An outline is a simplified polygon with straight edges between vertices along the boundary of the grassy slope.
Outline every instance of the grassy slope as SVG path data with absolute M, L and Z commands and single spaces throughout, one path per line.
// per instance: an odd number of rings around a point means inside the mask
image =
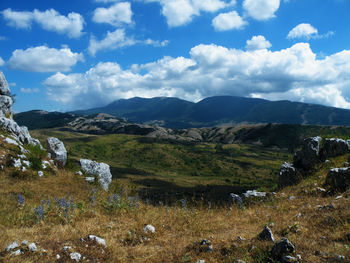
M 121 180 L 113 180 L 108 194 L 97 188 L 95 205 L 91 203 L 92 188 L 97 186 L 88 186 L 83 179 L 67 169 L 58 171 L 55 175 L 47 175 L 42 178 L 28 177 L 24 179 L 14 178 L 10 175 L 13 169 L 7 169 L 0 175 L 0 185 L 7 186 L 0 188 L 0 246 L 1 252 L 10 243 L 16 240 L 20 242 L 24 239 L 35 242 L 39 247 L 48 250 L 44 253 L 27 253 L 21 256 L 0 258 L 5 262 L 55 262 L 56 253 L 63 257 L 56 262 L 69 262 L 66 254 L 62 252 L 63 245 L 68 245 L 94 262 L 163 262 L 195 262 L 200 259 L 204 259 L 208 262 L 234 262 L 237 258 L 249 262 L 267 262 L 272 243 L 257 241 L 256 236 L 266 224 L 274 223 L 273 231 L 276 239 L 286 235 L 296 247 L 296 252 L 302 256 L 304 262 L 327 262 L 327 259 L 314 255 L 316 250 L 329 253 L 350 256 L 349 241 L 345 241 L 346 234 L 350 232 L 349 192 L 343 194 L 343 198 L 337 200 L 333 197 L 323 197 L 314 190 L 324 182 L 328 167 L 340 167 L 348 156 L 342 156 L 331 160 L 331 163 L 320 165 L 316 174 L 296 186 L 285 188 L 268 202 L 252 204 L 244 209 L 239 209 L 228 204 L 224 206 L 213 206 L 209 210 L 207 202 L 189 203 L 187 209 L 183 209 L 179 203 L 170 207 L 149 205 L 141 200 L 138 207 L 127 201 L 127 197 L 135 194 L 133 187 L 121 186 Z M 41 220 L 35 216 L 34 207 L 38 207 L 43 200 L 66 197 L 68 194 L 74 198 L 75 210 L 69 210 L 67 218 L 55 205 L 50 209 L 45 205 L 46 216 Z M 106 238 L 108 249 L 104 249 L 94 244 L 80 242 L 80 238 L 86 238 L 90 233 Z M 212 253 L 200 252 L 192 243 L 205 238 L 212 240 L 214 250 Z M 156 233 L 149 236 L 149 240 L 143 241 L 141 230 L 145 224 L 155 225 Z M 114 205 L 108 205 L 108 196 L 117 193 L 121 195 L 121 201 Z M 335 211 L 318 211 L 317 206 L 331 203 L 335 205 Z M 22 194 L 26 201 L 24 207 L 17 205 L 17 194 Z M 8 147 L 1 142 L 0 155 L 8 151 Z M 121 136 L 122 140 L 134 142 L 135 137 Z M 73 134 L 65 134 L 66 139 L 81 135 Z M 237 236 L 242 236 L 246 240 L 238 243 Z M 291 195 L 296 196 L 296 200 L 288 200 Z M 160 167 L 161 172 L 167 170 Z

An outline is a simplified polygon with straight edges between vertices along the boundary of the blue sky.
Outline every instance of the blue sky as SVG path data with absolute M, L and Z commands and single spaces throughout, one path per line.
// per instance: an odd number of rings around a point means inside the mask
M 279 100 L 283 99 L 322 104 L 350 109 L 350 1 L 346 0 L 131 0 L 127 1 L 113 0 L 34 1 L 20 0 L 16 1 L 2 0 L 0 4 L 0 66 L 17 98 L 14 108 L 16 112 L 37 109 L 64 111 L 102 106 L 120 98 L 170 96 L 196 101 L 209 96 L 222 95 L 231 95 Z

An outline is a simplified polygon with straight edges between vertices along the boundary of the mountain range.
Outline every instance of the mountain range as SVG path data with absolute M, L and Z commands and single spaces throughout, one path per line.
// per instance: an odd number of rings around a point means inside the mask
M 213 126 L 228 123 L 273 123 L 296 124 L 333 125 L 350 125 L 350 110 L 305 103 L 286 101 L 270 101 L 262 99 L 227 96 L 216 96 L 207 98 L 195 103 L 175 98 L 163 97 L 149 98 L 151 99 L 137 97 L 129 99 L 124 99 L 118 100 L 104 107 L 70 112 L 74 114 L 85 115 L 104 113 L 125 118 L 129 121 L 139 123 L 155 123 L 160 124 L 165 127 L 177 129 L 182 128 Z
M 73 120 L 78 116 L 84 116 L 106 113 L 133 123 L 154 124 L 165 127 L 175 129 L 179 129 L 199 127 L 210 127 L 228 124 L 232 125 L 240 123 L 272 123 L 295 124 L 329 125 L 350 126 L 350 110 L 298 102 L 284 101 L 270 101 L 262 99 L 237 97 L 231 96 L 217 96 L 207 98 L 195 103 L 180 99 L 168 97 L 142 98 L 137 97 L 129 99 L 123 99 L 115 101 L 104 107 L 75 111 L 66 113 L 37 111 L 32 111 L 20 113 L 15 116 L 16 121 L 22 125 L 27 125 L 29 129 L 48 128 L 63 126 Z

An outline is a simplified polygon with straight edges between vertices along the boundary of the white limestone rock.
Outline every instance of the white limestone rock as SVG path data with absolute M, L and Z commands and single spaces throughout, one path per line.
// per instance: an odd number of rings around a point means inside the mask
M 77 252 L 72 252 L 71 254 L 70 252 L 70 257 L 71 259 L 76 261 L 79 262 L 81 258 L 81 254 Z
M 0 95 L 8 95 L 10 94 L 10 90 L 8 84 L 4 75 L 2 71 L 0 71 Z
M 111 174 L 109 165 L 108 165 L 104 163 L 98 163 L 98 162 L 86 159 L 81 159 L 80 162 L 82 170 L 86 173 L 93 176 L 97 176 L 98 177 L 98 181 L 102 187 L 105 191 L 108 191 L 109 184 L 111 183 L 112 179 L 112 174 Z
M 67 152 L 63 142 L 58 139 L 54 137 L 51 137 L 47 138 L 47 145 L 48 151 L 51 155 L 51 156 L 56 162 L 59 166 L 64 167 L 67 161 Z
M 155 227 L 151 225 L 146 225 L 143 229 L 144 232 L 147 233 L 155 233 Z
M 105 247 L 107 247 L 107 245 L 105 239 L 103 239 L 97 236 L 93 235 L 89 235 L 89 239 L 95 241 L 96 243 Z

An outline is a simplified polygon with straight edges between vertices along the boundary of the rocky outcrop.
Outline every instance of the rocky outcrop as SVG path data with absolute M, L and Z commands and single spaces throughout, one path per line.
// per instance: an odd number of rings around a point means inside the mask
M 52 159 L 55 161 L 58 166 L 63 167 L 66 165 L 67 159 L 67 152 L 63 142 L 58 139 L 54 137 L 51 137 L 47 138 L 47 149 L 50 154 Z
M 274 242 L 275 240 L 272 232 L 268 226 L 265 226 L 262 232 L 260 234 L 259 232 L 258 238 L 259 240 L 270 241 Z
M 326 184 L 334 191 L 346 191 L 350 186 L 350 167 L 346 167 L 342 168 L 336 168 L 330 169 L 327 175 L 326 180 Z
M 38 140 L 31 137 L 28 130 L 25 126 L 20 127 L 16 122 L 11 119 L 6 118 L 4 117 L 0 117 L 0 127 L 5 131 L 11 134 L 18 141 L 23 144 L 28 144 L 41 145 L 39 141 Z
M 5 78 L 2 72 L 0 70 L 0 117 L 3 117 L 12 118 L 12 109 L 13 101 L 11 97 L 10 96 L 10 92 L 9 87 Z
M 285 163 L 282 164 L 280 168 L 279 179 L 279 188 L 291 185 L 296 184 L 299 182 L 300 182 L 301 178 L 295 167 L 294 168 L 293 164 L 285 162 Z
M 3 73 L 3 72 L 0 71 L 0 95 L 4 95 L 9 96 L 10 92 L 10 90 L 7 82 Z
M 109 165 L 108 165 L 104 163 L 98 163 L 98 162 L 86 159 L 81 159 L 80 162 L 82 170 L 86 173 L 93 176 L 97 176 L 98 177 L 98 181 L 102 187 L 105 191 L 108 191 L 109 184 L 110 184 L 112 180 L 112 176 L 111 174 Z
M 305 139 L 302 145 L 302 149 L 296 152 L 294 156 L 294 160 L 293 165 L 297 168 L 304 171 L 307 171 L 313 168 L 316 164 L 320 162 L 320 145 L 322 141 L 322 137 L 316 136 L 318 137 L 312 137 Z
M 328 139 L 325 139 L 324 142 L 323 146 L 321 150 L 321 156 L 323 160 L 326 160 L 327 158 L 334 157 L 346 154 L 349 150 L 349 146 L 347 142 L 345 140 L 336 138 L 332 138 Z

